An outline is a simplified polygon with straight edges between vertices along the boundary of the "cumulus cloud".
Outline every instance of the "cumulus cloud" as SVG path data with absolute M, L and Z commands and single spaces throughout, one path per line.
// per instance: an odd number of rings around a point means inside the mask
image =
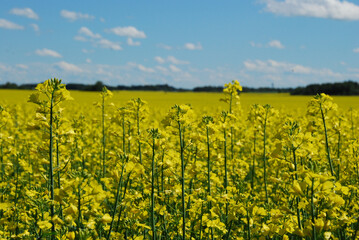
M 128 38 L 127 40 L 127 44 L 130 46 L 138 46 L 142 44 L 138 41 L 136 42 L 135 40 L 134 42 L 132 38 Z
M 37 32 L 41 30 L 40 29 L 38 25 L 36 24 L 30 24 L 30 25 L 33 29 L 36 33 Z
M 190 50 L 202 50 L 202 47 L 200 43 L 195 44 L 193 43 L 186 43 L 184 46 L 185 49 Z
M 62 56 L 62 55 L 55 51 L 50 49 L 44 48 L 42 49 L 38 49 L 35 51 L 35 55 L 36 54 L 40 56 L 48 56 L 57 58 L 61 58 Z
M 113 50 L 117 51 L 122 50 L 122 48 L 119 43 L 110 41 L 110 40 L 103 38 L 100 34 L 92 32 L 89 28 L 85 27 L 81 27 L 78 32 L 79 35 L 75 36 L 74 39 L 78 41 L 88 42 L 88 41 L 93 43 L 95 47 L 96 46 L 100 46 L 99 47 Z
M 268 47 L 280 49 L 284 49 L 286 47 L 278 40 L 273 40 L 267 43 L 268 44 L 256 43 L 252 41 L 250 43 L 251 46 L 257 48 Z
M 64 71 L 72 73 L 80 73 L 84 71 L 79 67 L 73 64 L 63 61 L 56 63 L 55 65 Z
M 16 64 L 16 67 L 21 69 L 25 70 L 29 68 L 27 65 L 23 64 Z
M 38 20 L 39 18 L 39 16 L 30 8 L 14 8 L 10 10 L 10 14 L 12 14 L 14 15 L 26 17 L 32 19 Z
M 122 48 L 118 43 L 110 41 L 110 40 L 102 38 L 103 39 L 101 39 L 95 44 L 98 44 L 100 47 L 105 48 L 106 48 L 117 51 L 122 50 Z
M 359 53 L 359 48 L 356 48 L 354 49 L 353 50 L 354 53 Z
M 24 27 L 15 23 L 9 21 L 5 19 L 0 19 L 0 28 L 3 28 L 13 30 L 23 30 L 24 28 Z
M 282 1 L 274 0 L 261 0 L 266 5 L 265 10 L 272 13 L 279 15 L 288 16 L 300 16 L 322 18 L 326 18 L 340 20 L 359 20 L 359 6 L 353 3 L 347 1 L 337 0 L 286 0 Z
M 191 63 L 188 61 L 180 60 L 176 58 L 173 56 L 169 56 L 165 59 L 161 57 L 157 56 L 153 59 L 155 59 L 155 61 L 161 64 L 168 62 L 169 63 L 175 64 L 176 65 L 187 64 Z
M 262 44 L 253 42 L 252 40 L 250 43 L 250 45 L 253 47 L 258 47 L 258 48 L 262 47 Z
M 268 45 L 269 47 L 281 49 L 285 48 L 283 44 L 278 40 L 273 40 L 269 42 Z
M 119 36 L 123 36 L 131 38 L 146 38 L 146 34 L 142 31 L 139 30 L 132 26 L 129 26 L 125 27 L 117 27 L 110 29 L 106 30 L 106 31 L 114 34 Z
M 87 14 L 86 14 L 79 12 L 74 12 L 66 10 L 62 10 L 60 13 L 60 15 L 64 18 L 65 18 L 71 21 L 75 21 L 80 19 L 91 20 L 95 18 L 94 16 Z
M 256 72 L 273 74 L 294 73 L 292 74 L 317 75 L 324 76 L 337 77 L 341 75 L 337 73 L 336 73 L 329 69 L 324 68 L 322 69 L 316 69 L 298 64 L 291 63 L 285 62 L 280 62 L 273 60 L 262 61 L 262 60 L 248 60 L 244 62 L 244 66 L 246 70 Z
M 83 36 L 78 35 L 74 37 L 74 40 L 79 41 L 86 42 L 89 40 Z
M 158 46 L 156 47 L 161 48 L 166 50 L 170 50 L 173 48 L 171 46 L 161 43 L 156 45 Z
M 191 62 L 176 59 L 174 56 L 168 56 L 167 61 L 169 62 L 177 65 L 182 64 L 188 64 Z
M 145 72 L 149 73 L 153 73 L 156 71 L 154 69 L 147 67 L 144 66 L 140 64 L 137 65 L 137 66 L 139 70 Z
M 182 72 L 180 71 L 182 70 L 174 65 L 170 65 L 169 68 L 172 72 Z
M 168 69 L 162 66 L 156 66 L 156 70 L 157 69 L 163 72 L 168 72 Z
M 78 32 L 80 34 L 82 34 L 89 37 L 94 38 L 101 38 L 101 35 L 100 34 L 96 34 L 92 32 L 89 28 L 85 27 L 81 27 Z
M 157 56 L 153 59 L 155 59 L 155 61 L 161 64 L 165 63 L 167 61 L 161 57 Z

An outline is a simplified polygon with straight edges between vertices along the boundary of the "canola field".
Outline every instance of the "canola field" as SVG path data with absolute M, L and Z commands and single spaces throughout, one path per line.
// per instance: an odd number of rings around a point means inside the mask
M 189 239 L 353 239 L 359 239 L 359 141 L 359 97 L 333 97 L 323 94 L 315 96 L 290 96 L 286 94 L 240 94 L 241 88 L 237 80 L 226 84 L 223 93 L 112 92 L 104 88 L 102 92 L 69 92 L 60 80 L 50 79 L 38 85 L 35 91 L 0 90 L 0 239 Z

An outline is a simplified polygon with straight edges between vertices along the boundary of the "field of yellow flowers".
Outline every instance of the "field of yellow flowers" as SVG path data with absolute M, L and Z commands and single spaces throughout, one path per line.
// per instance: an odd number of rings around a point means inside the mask
M 28 103 L 14 104 L 5 100 L 0 105 L 0 239 L 204 239 L 359 239 L 359 207 L 358 203 L 359 163 L 359 116 L 357 102 L 341 100 L 340 109 L 330 96 L 322 94 L 308 98 L 303 106 L 297 106 L 289 99 L 282 107 L 274 107 L 265 103 L 266 95 L 243 104 L 238 94 L 242 89 L 237 80 L 226 84 L 222 95 L 213 94 L 207 100 L 199 93 L 157 93 L 149 96 L 149 104 L 143 98 L 133 98 L 128 101 L 119 101 L 120 95 L 104 88 L 101 93 L 91 93 L 85 98 L 80 98 L 81 93 L 68 91 L 60 79 L 50 79 L 38 85 L 35 91 L 28 91 Z M 190 99 L 194 101 L 192 105 L 184 104 Z M 12 91 L 12 95 L 16 96 L 20 91 Z M 176 100 L 180 101 L 178 105 L 172 103 Z

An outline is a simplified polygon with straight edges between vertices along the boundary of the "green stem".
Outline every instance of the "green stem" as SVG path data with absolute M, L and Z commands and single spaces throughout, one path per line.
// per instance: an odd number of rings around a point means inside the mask
M 186 217 L 185 200 L 185 173 L 184 175 L 185 170 L 184 163 L 184 143 L 182 137 L 182 128 L 181 123 L 182 122 L 178 121 L 178 125 L 180 142 L 180 148 L 181 166 L 181 183 L 182 191 L 181 195 L 182 205 L 182 233 L 183 231 L 182 239 L 185 240 L 186 234 L 186 224 L 185 226 L 186 221 Z
M 246 216 L 247 222 L 247 234 L 248 240 L 251 240 L 251 236 L 250 223 L 250 218 L 249 216 L 248 205 L 246 211 L 247 212 Z
M 112 214 L 112 218 L 109 231 L 106 239 L 109 240 L 112 230 L 116 213 L 119 200 L 120 196 L 120 194 L 122 183 L 123 174 L 125 166 L 125 162 L 124 161 L 122 166 L 121 173 L 121 174 L 117 187 L 116 197 L 115 202 L 114 209 Z M 120 219 L 120 216 L 119 217 Z
M 224 129 L 224 167 L 225 173 L 224 186 L 225 192 L 227 195 L 228 191 L 227 189 L 228 185 L 228 178 L 227 161 L 227 138 L 226 129 Z M 227 200 L 226 202 L 226 207 L 225 220 L 225 224 L 228 228 L 228 210 L 229 204 Z
M 298 197 L 296 197 L 296 202 L 297 206 L 296 204 L 298 226 L 299 229 L 302 229 L 301 222 L 300 213 L 300 209 L 298 208 L 300 200 L 300 198 Z M 297 166 L 296 154 L 295 153 L 296 149 L 294 148 L 293 147 L 292 151 L 294 163 L 295 169 L 295 178 L 298 182 Z
M 333 170 L 333 165 L 330 153 L 330 149 L 329 144 L 327 130 L 325 118 L 323 109 L 321 103 L 320 105 L 321 115 L 323 123 L 325 136 L 325 144 L 327 155 L 327 160 L 328 158 L 331 174 L 333 176 L 335 176 L 334 169 Z
M 317 239 L 315 227 L 315 214 L 314 197 L 314 178 L 312 179 L 311 194 L 311 210 L 312 226 L 312 234 L 313 240 L 316 240 Z
M 251 180 L 251 188 L 253 192 L 254 189 L 254 182 L 255 168 L 256 152 L 256 130 L 254 130 L 254 134 L 253 149 L 252 167 Z
M 155 170 L 155 138 L 153 138 L 152 149 L 152 172 L 151 189 L 151 221 L 152 235 L 152 239 L 155 240 L 156 238 L 155 220 L 154 211 L 154 207 L 155 203 L 154 198 L 154 192 Z
M 103 177 L 105 177 L 106 171 L 106 162 L 105 164 L 106 158 L 106 143 L 105 126 L 105 97 L 103 94 L 102 99 L 102 146 L 102 152 L 103 170 Z
M 50 103 L 50 124 L 49 122 L 50 127 L 49 132 L 50 132 L 49 141 L 50 139 L 49 150 L 49 160 L 50 164 L 49 169 L 50 189 L 50 201 L 51 199 L 50 206 L 50 215 L 52 219 L 54 216 L 54 187 L 53 168 L 53 120 L 54 94 L 56 87 L 55 89 L 52 93 Z M 55 225 L 52 221 L 51 235 L 51 239 L 55 239 Z
M 268 110 L 267 108 L 264 122 L 263 133 L 263 153 L 264 171 L 264 175 L 265 193 L 265 197 L 267 205 L 269 203 L 267 187 L 267 173 L 266 169 L 267 165 L 266 158 L 266 132 L 267 120 L 269 108 Z
M 125 124 L 125 114 L 123 114 L 122 124 L 123 136 L 123 153 L 126 154 L 126 139 Z

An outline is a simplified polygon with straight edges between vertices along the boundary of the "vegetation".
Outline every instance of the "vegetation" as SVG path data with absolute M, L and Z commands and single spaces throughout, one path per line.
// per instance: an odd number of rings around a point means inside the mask
M 259 87 L 259 88 L 243 87 L 243 92 L 274 93 L 289 93 L 292 95 L 314 95 L 324 93 L 331 95 L 359 95 L 359 83 L 352 81 L 344 81 L 346 82 L 333 83 L 315 84 L 311 84 L 305 87 L 289 88 Z M 198 92 L 223 92 L 223 86 L 210 86 L 196 87 L 192 89 L 177 88 L 164 84 L 162 85 L 140 85 L 126 86 L 122 85 L 114 86 L 105 86 L 110 90 L 119 90 L 142 91 L 154 91 L 177 92 L 185 92 L 189 91 Z M 101 91 L 105 85 L 100 81 L 98 81 L 94 84 L 77 84 L 73 83 L 67 84 L 67 89 L 71 90 L 94 91 Z M 19 85 L 12 83 L 7 82 L 7 83 L 0 85 L 0 89 L 34 89 L 36 86 L 36 84 L 25 84 Z
M 207 108 L 180 104 L 167 107 L 163 100 L 159 101 L 154 111 L 150 104 L 140 98 L 133 98 L 126 102 L 115 100 L 118 95 L 126 92 L 114 93 L 103 86 L 99 93 L 86 93 L 94 98 L 83 101 L 77 99 L 78 93 L 71 94 L 59 79 L 50 79 L 37 86 L 35 91 L 31 91 L 28 105 L 1 103 L 0 112 L 0 239 L 224 239 L 357 239 L 359 228 L 359 170 L 359 116 L 358 109 L 341 110 L 330 96 L 322 93 L 308 99 L 306 109 L 290 107 L 279 109 L 267 104 L 253 104 L 247 108 L 243 108 L 243 98 L 238 96 L 242 88 L 237 81 L 226 84 L 221 95 L 221 102 L 213 103 Z M 208 104 L 201 93 L 190 93 L 201 98 L 204 107 Z M 217 94 L 206 93 L 213 99 Z M 188 93 L 181 93 L 187 101 Z M 281 96 L 272 94 L 271 99 Z
M 293 95 L 314 95 L 322 93 L 325 93 L 331 95 L 359 95 L 359 83 L 352 81 L 347 81 L 343 82 L 335 83 L 313 84 L 309 85 L 305 87 L 299 87 L 290 92 Z

